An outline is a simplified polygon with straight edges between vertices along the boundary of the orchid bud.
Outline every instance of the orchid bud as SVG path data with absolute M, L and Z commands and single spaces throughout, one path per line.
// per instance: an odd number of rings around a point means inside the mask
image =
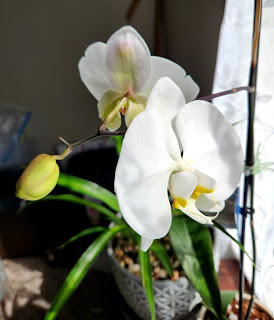
M 27 200 L 38 200 L 44 197 L 52 191 L 56 185 L 59 175 L 59 168 L 56 162 L 56 157 L 45 154 L 40 154 L 33 159 L 26 168 L 17 182 L 16 187 L 16 196 L 22 199 Z

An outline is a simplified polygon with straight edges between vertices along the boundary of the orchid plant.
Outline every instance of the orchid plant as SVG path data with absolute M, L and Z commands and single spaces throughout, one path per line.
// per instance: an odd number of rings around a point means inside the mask
M 98 112 L 102 122 L 98 133 L 77 143 L 71 144 L 62 139 L 68 146 L 63 156 L 43 156 L 43 163 L 36 159 L 32 161 L 17 183 L 17 195 L 27 200 L 61 200 L 70 201 L 94 208 L 117 224 L 109 229 L 99 226 L 88 229 L 68 241 L 65 245 L 85 235 L 96 232 L 101 233 L 98 237 L 83 254 L 70 273 L 47 314 L 46 319 L 54 319 L 65 302 L 76 288 L 97 256 L 117 232 L 125 232 L 140 242 L 140 264 L 153 320 L 155 317 L 153 292 L 148 249 L 156 250 L 156 241 L 170 232 L 172 243 L 187 275 L 200 294 L 205 304 L 214 314 L 217 319 L 224 318 L 221 308 L 221 301 L 214 269 L 211 244 L 205 224 L 216 226 L 226 233 L 222 227 L 213 221 L 224 207 L 224 201 L 233 193 L 240 179 L 243 169 L 243 153 L 236 131 L 211 103 L 195 99 L 199 91 L 198 86 L 179 65 L 167 59 L 151 56 L 145 42 L 133 27 L 126 26 L 115 32 L 106 43 L 98 42 L 90 45 L 79 63 L 80 75 L 85 85 L 98 101 Z M 74 195 L 44 196 L 52 190 L 56 183 L 56 160 L 61 159 L 76 147 L 90 139 L 103 135 L 122 135 L 117 130 L 121 125 L 121 114 L 125 116 L 125 121 L 127 128 L 116 170 L 114 183 L 116 196 L 98 185 L 78 178 L 60 174 L 57 184 L 67 188 L 72 191 L 99 199 L 109 208 Z M 172 273 L 168 257 L 162 247 L 160 256 L 163 264 Z M 122 218 L 116 216 L 115 212 L 121 212 Z M 191 272 L 196 265 L 196 273 Z M 50 172 L 49 167 L 55 170 Z

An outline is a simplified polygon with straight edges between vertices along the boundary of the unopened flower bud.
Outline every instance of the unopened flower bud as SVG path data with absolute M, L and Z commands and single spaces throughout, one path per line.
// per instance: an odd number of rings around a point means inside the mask
M 22 199 L 27 200 L 38 200 L 44 197 L 52 191 L 56 185 L 59 175 L 59 168 L 56 162 L 56 157 L 45 154 L 40 154 L 33 159 L 26 168 L 17 182 L 16 187 L 16 196 Z

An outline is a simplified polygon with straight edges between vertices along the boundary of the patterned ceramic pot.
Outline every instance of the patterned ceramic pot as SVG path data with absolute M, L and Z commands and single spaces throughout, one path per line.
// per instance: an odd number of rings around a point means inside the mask
M 195 289 L 186 277 L 182 277 L 174 282 L 170 280 L 157 280 L 153 282 L 154 290 L 154 297 L 156 313 L 156 319 L 160 320 L 196 319 L 198 315 L 191 312 L 196 305 L 201 302 L 201 298 Z M 114 254 L 111 243 L 109 243 L 108 250 L 108 254 L 113 263 L 112 268 L 116 283 L 123 297 L 127 303 L 134 311 L 138 316 L 145 320 L 150 319 L 150 312 L 144 288 L 140 277 L 130 273 L 125 269 L 121 267 Z

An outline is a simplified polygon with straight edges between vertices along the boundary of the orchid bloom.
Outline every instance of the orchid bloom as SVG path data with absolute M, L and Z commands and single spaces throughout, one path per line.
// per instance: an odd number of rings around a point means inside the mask
M 185 98 L 180 89 L 168 78 L 162 78 L 156 84 L 148 100 L 146 110 L 136 117 L 127 131 L 124 140 L 115 175 L 115 190 L 122 215 L 126 221 L 142 238 L 141 249 L 145 252 L 154 240 L 164 237 L 170 229 L 172 219 L 172 215 L 168 191 L 174 200 L 173 205 L 191 218 L 200 223 L 212 224 L 212 220 L 217 216 L 207 216 L 199 211 L 218 212 L 224 206 L 223 201 L 233 193 L 240 179 L 243 168 L 243 154 L 237 133 L 223 116 L 211 103 L 197 100 L 186 104 Z
M 187 102 L 196 98 L 200 89 L 190 76 L 186 76 L 185 70 L 175 63 L 165 58 L 150 55 L 150 51 L 145 42 L 135 29 L 129 26 L 125 26 L 114 33 L 109 39 L 106 44 L 101 42 L 95 42 L 88 47 L 85 52 L 85 56 L 80 59 L 79 64 L 80 77 L 93 96 L 98 100 L 98 108 L 99 116 L 110 131 L 116 131 L 121 125 L 121 114 L 125 115 L 125 122 L 128 127 L 135 116 L 145 109 L 147 100 L 151 91 L 158 79 L 164 76 L 170 77 L 181 89 Z

